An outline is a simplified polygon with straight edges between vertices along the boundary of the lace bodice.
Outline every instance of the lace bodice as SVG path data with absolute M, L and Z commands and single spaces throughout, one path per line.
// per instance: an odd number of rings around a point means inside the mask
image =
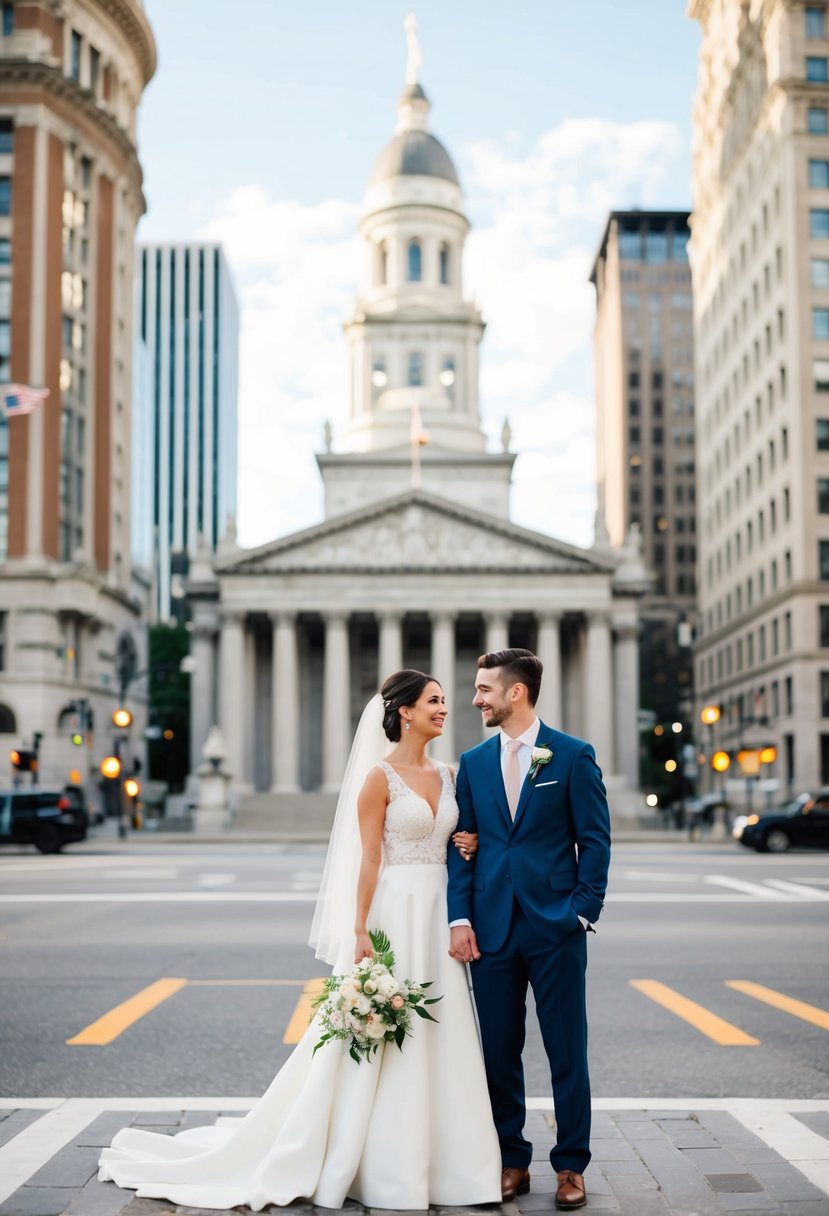
M 383 832 L 384 861 L 386 865 L 405 864 L 442 864 L 446 862 L 448 841 L 457 824 L 458 809 L 455 797 L 453 775 L 448 766 L 437 761 L 437 767 L 441 777 L 441 791 L 436 815 L 423 797 L 413 791 L 391 765 L 382 760 L 379 765 L 387 779 L 389 798 Z

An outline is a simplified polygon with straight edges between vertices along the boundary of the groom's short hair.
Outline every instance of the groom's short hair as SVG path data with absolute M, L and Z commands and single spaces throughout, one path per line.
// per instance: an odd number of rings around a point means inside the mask
M 526 686 L 530 704 L 535 706 L 540 692 L 543 669 L 542 661 L 530 650 L 521 648 L 511 648 L 489 653 L 480 656 L 477 663 L 478 669 L 500 668 L 502 681 L 506 689 L 519 682 Z

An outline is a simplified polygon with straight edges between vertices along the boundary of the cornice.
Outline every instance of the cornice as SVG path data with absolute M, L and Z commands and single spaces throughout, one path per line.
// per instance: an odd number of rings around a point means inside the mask
M 130 137 L 107 111 L 97 104 L 92 94 L 77 83 L 64 75 L 61 70 L 39 61 L 9 58 L 2 61 L 2 87 L 22 85 L 41 89 L 57 99 L 67 103 L 81 115 L 92 122 L 116 147 L 132 170 L 143 206 L 145 202 L 142 191 L 143 175 L 135 146 Z
M 154 74 L 157 66 L 156 48 L 152 30 L 140 3 L 133 0 L 97 0 L 98 5 L 123 32 L 140 65 L 145 87 Z

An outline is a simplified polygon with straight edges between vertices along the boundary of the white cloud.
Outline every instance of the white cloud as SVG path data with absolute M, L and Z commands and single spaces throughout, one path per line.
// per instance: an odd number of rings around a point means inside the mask
M 482 347 L 482 413 L 487 431 L 496 442 L 505 414 L 510 418 L 518 458 L 512 510 L 517 522 L 550 531 L 573 543 L 590 544 L 595 506 L 594 406 L 590 396 L 594 296 L 587 277 L 609 209 L 660 205 L 660 186 L 682 146 L 679 129 L 661 121 L 621 124 L 595 119 L 572 119 L 551 128 L 521 157 L 511 136 L 470 145 L 459 156 L 474 228 L 466 246 L 467 293 L 477 296 L 489 326 Z M 359 204 L 331 198 L 312 207 L 270 197 L 259 186 L 236 188 L 199 235 L 224 242 L 241 298 L 243 321 L 241 340 L 239 534 L 242 545 L 255 545 L 321 518 L 321 491 L 313 453 L 321 447 L 323 420 L 343 423 L 348 406 L 348 357 L 342 325 L 350 313 L 362 263 L 357 227 Z

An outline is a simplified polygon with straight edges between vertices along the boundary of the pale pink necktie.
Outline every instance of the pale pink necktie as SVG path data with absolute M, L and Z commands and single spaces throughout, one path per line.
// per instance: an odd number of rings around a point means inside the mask
M 521 775 L 518 757 L 518 752 L 522 744 L 519 740 L 511 740 L 507 743 L 504 761 L 504 781 L 508 804 L 511 816 L 514 820 L 520 796 L 521 782 Z

